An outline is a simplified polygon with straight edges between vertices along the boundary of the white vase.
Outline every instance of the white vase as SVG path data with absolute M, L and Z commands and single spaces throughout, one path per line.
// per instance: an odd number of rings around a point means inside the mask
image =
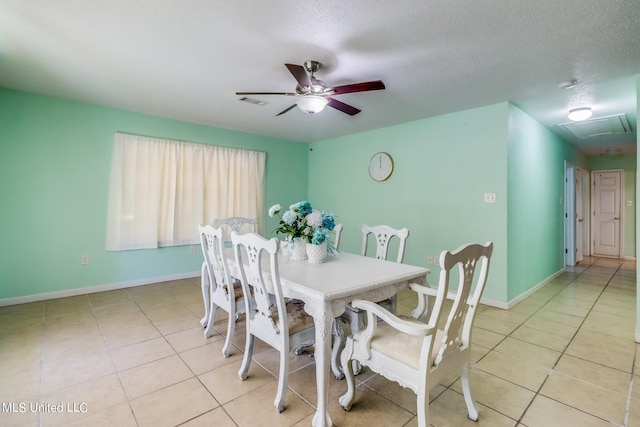
M 324 262 L 327 256 L 327 244 L 328 243 L 324 242 L 319 245 L 308 243 L 306 245 L 306 252 L 309 263 L 318 264 Z
M 294 238 L 293 240 L 288 242 L 288 246 L 289 258 L 292 260 L 303 260 L 307 259 L 307 254 L 306 250 L 305 243 L 302 239 L 298 238 Z

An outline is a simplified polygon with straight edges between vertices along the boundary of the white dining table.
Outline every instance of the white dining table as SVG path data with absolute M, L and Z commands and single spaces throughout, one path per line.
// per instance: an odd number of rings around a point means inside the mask
M 312 264 L 304 260 L 291 260 L 286 256 L 279 253 L 278 264 L 280 279 L 284 296 L 301 300 L 305 303 L 304 310 L 313 317 L 315 326 L 315 357 L 317 392 L 316 412 L 312 423 L 313 427 L 330 427 L 332 423 L 328 409 L 328 388 L 330 377 L 331 341 L 333 321 L 345 311 L 346 304 L 356 299 L 375 301 L 381 301 L 391 297 L 411 283 L 426 285 L 426 277 L 429 272 L 427 268 L 345 253 L 330 255 L 322 264 Z

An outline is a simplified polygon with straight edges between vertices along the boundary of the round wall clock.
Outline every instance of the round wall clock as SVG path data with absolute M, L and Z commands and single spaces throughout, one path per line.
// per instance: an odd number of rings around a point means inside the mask
M 372 179 L 379 182 L 387 180 L 391 175 L 393 171 L 394 167 L 393 159 L 388 153 L 384 152 L 378 152 L 371 157 L 369 164 L 369 173 Z

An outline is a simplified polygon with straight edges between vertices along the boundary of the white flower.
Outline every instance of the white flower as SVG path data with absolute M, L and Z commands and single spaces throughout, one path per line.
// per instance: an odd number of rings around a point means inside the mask
M 268 213 L 270 217 L 272 217 L 276 214 L 280 212 L 281 208 L 282 209 L 280 204 L 275 204 L 270 208 Z
M 322 225 L 322 216 L 321 212 L 317 211 L 314 210 L 313 212 L 308 215 L 307 214 L 306 220 L 307 218 L 307 224 L 312 227 L 321 227 Z

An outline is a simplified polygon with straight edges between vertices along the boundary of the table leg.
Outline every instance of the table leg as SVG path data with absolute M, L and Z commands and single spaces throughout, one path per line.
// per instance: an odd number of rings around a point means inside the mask
M 314 315 L 315 333 L 315 354 L 316 372 L 317 394 L 317 408 L 312 423 L 313 427 L 331 427 L 332 423 L 328 409 L 328 391 L 330 376 L 331 346 L 331 331 L 333 323 L 332 308 L 330 303 L 326 303 L 322 310 L 317 310 Z

